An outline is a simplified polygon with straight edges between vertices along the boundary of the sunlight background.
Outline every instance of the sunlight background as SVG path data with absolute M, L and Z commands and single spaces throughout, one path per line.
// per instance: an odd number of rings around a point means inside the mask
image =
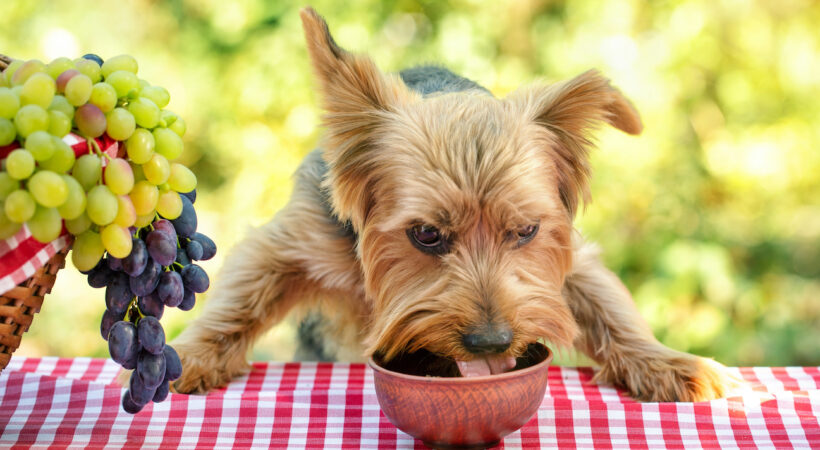
M 593 152 L 593 201 L 577 225 L 604 248 L 606 263 L 622 277 L 660 340 L 674 348 L 714 357 L 729 365 L 820 365 L 820 41 L 820 4 L 807 0 L 722 0 L 649 2 L 617 0 L 483 2 L 479 1 L 321 1 L 312 4 L 327 20 L 340 46 L 369 53 L 381 68 L 391 72 L 421 62 L 438 62 L 504 96 L 521 84 L 539 79 L 554 81 L 597 67 L 636 104 L 645 122 L 645 133 L 636 139 L 606 128 L 597 135 L 601 150 Z M 9 0 L 0 2 L 0 52 L 19 58 L 44 60 L 93 52 L 105 58 L 126 52 L 139 60 L 141 77 L 170 90 L 171 108 L 188 121 L 184 159 L 201 180 L 197 205 L 201 230 L 214 238 L 221 251 L 203 266 L 214 278 L 228 249 L 251 227 L 261 225 L 285 204 L 291 189 L 291 174 L 317 141 L 319 112 L 298 15 L 301 3 L 288 1 L 134 0 L 128 2 Z M 19 348 L 18 355 L 107 356 L 107 344 L 100 338 L 98 321 L 104 309 L 104 291 L 88 288 L 83 276 L 70 266 L 65 269 Z M 253 359 L 290 359 L 293 351 L 293 325 L 286 324 L 270 332 L 254 351 Z M 176 335 L 200 310 L 204 295 L 192 312 L 171 311 L 162 319 L 169 335 Z M 563 362 L 583 361 L 569 354 Z

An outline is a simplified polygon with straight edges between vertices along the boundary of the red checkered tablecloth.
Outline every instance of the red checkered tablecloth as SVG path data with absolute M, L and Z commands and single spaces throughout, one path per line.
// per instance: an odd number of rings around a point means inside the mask
M 280 447 L 421 448 L 422 444 L 397 430 L 380 412 L 373 386 L 372 372 L 362 364 L 300 363 L 254 363 L 252 373 L 207 396 L 170 395 L 164 403 L 150 405 L 135 416 L 122 412 L 119 406 L 123 390 L 112 383 L 119 369 L 111 360 L 13 357 L 7 369 L 0 373 L 0 448 L 52 447 L 56 448 L 121 447 L 171 448 L 176 447 L 257 448 Z M 612 388 L 591 385 L 592 369 L 550 367 L 548 391 L 537 414 L 528 424 L 502 441 L 503 447 L 622 448 L 820 448 L 820 367 L 755 368 L 736 369 L 751 385 L 737 397 L 701 403 L 637 403 Z

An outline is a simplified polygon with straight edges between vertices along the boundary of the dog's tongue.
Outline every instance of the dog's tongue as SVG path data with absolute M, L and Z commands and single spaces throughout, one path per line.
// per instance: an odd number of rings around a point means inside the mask
M 489 355 L 480 357 L 468 361 L 456 361 L 458 367 L 463 377 L 472 377 L 503 373 L 515 367 L 516 361 L 514 357 L 502 355 Z

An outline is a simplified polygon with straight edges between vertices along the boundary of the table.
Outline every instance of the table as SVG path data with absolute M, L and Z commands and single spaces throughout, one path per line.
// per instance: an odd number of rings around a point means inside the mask
M 170 448 L 174 447 L 299 448 L 424 448 L 421 444 L 393 427 L 380 411 L 374 391 L 372 371 L 361 364 L 321 363 L 254 363 L 252 372 L 223 389 L 204 396 L 172 394 L 163 403 L 150 405 L 135 416 L 122 412 L 119 406 L 123 390 L 112 382 L 120 368 L 112 360 L 84 358 L 33 358 L 13 357 L 7 369 L 0 373 L 0 448 L 14 447 Z M 751 385 L 737 397 L 701 403 L 637 403 L 611 387 L 591 385 L 592 368 L 550 367 L 548 392 L 535 418 L 502 441 L 502 447 L 623 448 L 820 448 L 820 367 L 750 368 L 734 369 Z

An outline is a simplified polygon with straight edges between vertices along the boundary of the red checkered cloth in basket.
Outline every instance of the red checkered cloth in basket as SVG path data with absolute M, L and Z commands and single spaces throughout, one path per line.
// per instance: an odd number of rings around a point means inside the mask
M 396 429 L 381 412 L 374 392 L 372 371 L 361 364 L 321 363 L 254 363 L 252 372 L 224 389 L 205 396 L 171 394 L 165 402 L 150 405 L 134 416 L 120 410 L 121 388 L 112 383 L 119 369 L 111 360 L 13 357 L 7 369 L 0 373 L 0 448 L 64 447 L 235 448 L 341 448 L 422 448 L 422 444 Z M 591 384 L 592 369 L 550 367 L 548 391 L 536 416 L 520 430 L 503 439 L 502 447 L 563 448 L 820 448 L 820 367 L 748 368 L 734 369 L 751 384 L 739 397 L 699 403 L 636 403 L 616 390 Z
M 70 241 L 70 237 L 64 227 L 60 237 L 49 243 L 41 243 L 32 237 L 27 227 L 23 226 L 14 236 L 5 240 L 0 240 L 0 294 L 5 293 L 30 277 L 56 253 L 63 249 Z M 75 134 L 68 134 L 62 140 L 72 147 L 77 158 L 90 150 L 85 139 Z M 119 148 L 118 142 L 111 139 L 106 135 L 96 140 L 101 150 L 112 157 L 116 157 Z M 0 147 L 0 160 L 4 159 L 11 151 L 19 147 L 16 142 L 8 146 Z M 103 158 L 103 165 L 106 165 L 107 158 Z

